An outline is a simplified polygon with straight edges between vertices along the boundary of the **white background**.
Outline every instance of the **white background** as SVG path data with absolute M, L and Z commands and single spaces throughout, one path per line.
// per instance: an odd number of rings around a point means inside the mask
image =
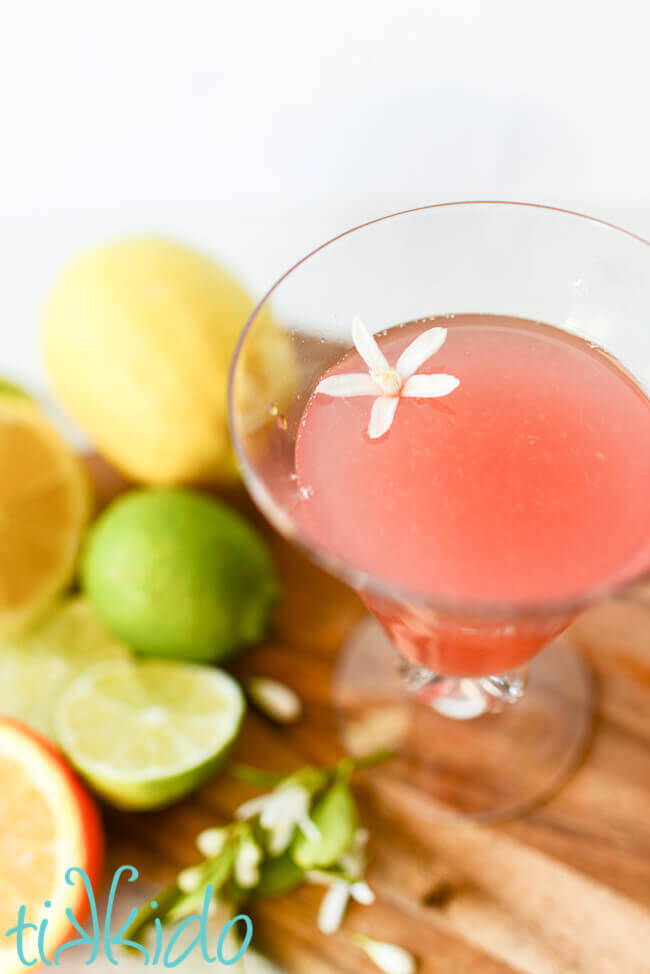
M 258 293 L 308 249 L 354 222 L 409 205 L 463 198 L 526 199 L 588 211 L 650 236 L 650 5 L 644 0 L 422 0 L 111 0 L 23 0 L 5 7 L 0 34 L 0 370 L 41 389 L 37 331 L 39 308 L 51 280 L 64 261 L 80 248 L 126 232 L 156 230 L 176 235 L 220 255 Z

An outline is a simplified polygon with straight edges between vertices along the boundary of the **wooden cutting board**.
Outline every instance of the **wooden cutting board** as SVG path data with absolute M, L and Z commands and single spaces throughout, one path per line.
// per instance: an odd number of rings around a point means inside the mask
M 591 609 L 574 624 L 574 635 L 594 666 L 598 688 L 598 713 L 595 740 L 578 772 L 550 802 L 522 819 L 501 826 L 433 825 L 426 820 L 426 795 L 416 797 L 389 776 L 370 771 L 358 777 L 356 788 L 365 824 L 370 828 L 372 863 L 368 877 L 378 896 L 373 907 L 351 906 L 341 933 L 326 938 L 314 924 L 322 889 L 308 886 L 252 910 L 258 945 L 290 974 L 360 974 L 377 970 L 351 943 L 349 930 L 402 944 L 418 956 L 423 974 L 650 974 L 650 587 L 627 598 Z M 235 757 L 258 766 L 286 771 L 309 761 L 327 762 L 341 755 L 330 705 L 330 672 L 344 636 L 363 612 L 355 594 L 314 567 L 278 538 L 271 537 L 286 595 L 277 615 L 273 637 L 238 663 L 234 671 L 273 675 L 295 687 L 305 702 L 305 717 L 292 728 L 280 728 L 250 712 Z M 197 858 L 193 840 L 199 829 L 226 821 L 251 790 L 223 775 L 190 800 L 163 813 L 139 815 L 108 812 L 109 868 L 132 862 L 152 884 L 164 882 Z M 229 498 L 251 513 L 243 494 Z

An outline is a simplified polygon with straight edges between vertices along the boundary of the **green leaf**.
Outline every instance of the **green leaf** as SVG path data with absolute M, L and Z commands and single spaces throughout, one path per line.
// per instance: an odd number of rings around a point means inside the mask
M 320 834 L 320 839 L 308 839 L 301 832 L 293 843 L 292 854 L 296 864 L 304 870 L 324 868 L 334 865 L 353 844 L 358 819 L 355 801 L 346 781 L 340 778 L 316 803 L 312 811 L 311 818 Z
M 258 884 L 250 893 L 257 899 L 264 899 L 282 895 L 291 891 L 300 885 L 304 879 L 304 872 L 295 862 L 288 851 L 281 856 L 274 858 L 267 858 L 262 865 L 260 871 L 260 880 Z

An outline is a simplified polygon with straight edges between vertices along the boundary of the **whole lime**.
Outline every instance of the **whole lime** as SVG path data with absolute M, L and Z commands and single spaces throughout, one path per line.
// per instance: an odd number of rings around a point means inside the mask
M 269 550 L 253 528 L 236 512 L 217 500 L 192 490 L 177 488 L 136 489 L 118 498 L 102 513 L 88 534 L 81 558 L 82 584 L 101 621 L 113 633 L 141 654 L 191 661 L 220 661 L 262 638 L 278 591 Z

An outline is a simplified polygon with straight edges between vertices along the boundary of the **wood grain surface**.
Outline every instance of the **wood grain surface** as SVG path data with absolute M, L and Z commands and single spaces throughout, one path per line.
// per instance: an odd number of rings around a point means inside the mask
M 252 912 L 258 946 L 290 974 L 350 974 L 377 971 L 351 943 L 352 931 L 403 944 L 418 957 L 421 974 L 650 974 L 650 592 L 649 588 L 587 611 L 574 625 L 574 635 L 593 665 L 597 680 L 597 725 L 593 743 L 580 769 L 550 802 L 521 819 L 500 826 L 434 825 L 426 819 L 426 796 L 417 797 L 388 774 L 370 770 L 357 778 L 356 789 L 364 821 L 371 830 L 371 865 L 368 878 L 378 895 L 373 907 L 351 906 L 341 932 L 328 938 L 317 931 L 315 920 L 322 888 L 306 886 L 285 897 L 258 905 Z M 363 611 L 354 593 L 324 575 L 282 541 L 272 538 L 285 592 L 271 640 L 250 653 L 234 667 L 235 672 L 271 674 L 295 687 L 306 703 L 304 718 L 292 728 L 280 728 L 251 712 L 236 752 L 237 759 L 283 771 L 309 761 L 329 761 L 340 754 L 330 700 L 330 676 L 342 639 Z M 109 814 L 109 867 L 133 862 L 152 884 L 169 879 L 179 868 L 197 860 L 193 839 L 200 828 L 229 820 L 235 807 L 253 791 L 223 775 L 188 802 L 154 815 Z M 236 494 L 229 499 L 248 510 L 245 498 Z

